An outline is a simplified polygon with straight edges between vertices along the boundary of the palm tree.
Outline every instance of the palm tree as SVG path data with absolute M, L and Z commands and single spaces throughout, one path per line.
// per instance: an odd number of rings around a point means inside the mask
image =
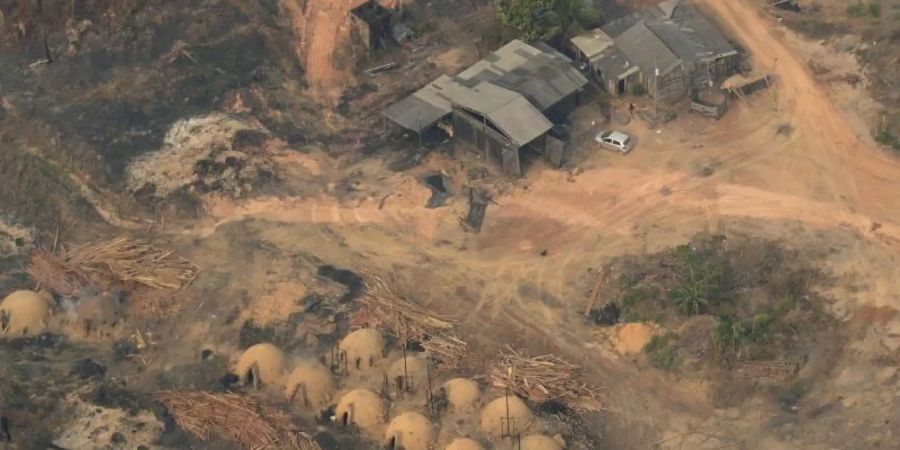
M 596 23 L 600 18 L 600 13 L 595 9 L 585 6 L 584 0 L 555 0 L 552 7 L 545 16 L 544 35 L 544 39 L 553 40 L 564 43 L 574 36 L 583 32 L 586 26 L 590 26 Z
M 670 292 L 670 295 L 675 304 L 676 308 L 686 315 L 700 315 L 709 305 L 709 300 L 708 296 L 710 288 L 710 283 L 702 269 L 699 274 L 693 267 L 689 267 L 680 281 L 679 285 Z

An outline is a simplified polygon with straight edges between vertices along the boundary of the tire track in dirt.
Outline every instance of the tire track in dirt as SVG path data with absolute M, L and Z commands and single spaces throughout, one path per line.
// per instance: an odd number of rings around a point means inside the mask
M 828 179 L 836 202 L 846 198 L 845 204 L 868 214 L 877 214 L 876 220 L 892 219 L 897 222 L 898 199 L 896 195 L 896 185 L 890 185 L 884 180 L 896 180 L 900 170 L 900 163 L 874 146 L 870 137 L 858 135 L 828 97 L 822 86 L 816 81 L 807 64 L 785 45 L 784 40 L 774 35 L 773 30 L 777 29 L 779 34 L 790 32 L 760 16 L 760 11 L 744 0 L 696 0 L 720 17 L 724 24 L 733 30 L 745 47 L 753 54 L 756 64 L 772 68 L 778 78 L 779 98 L 796 122 L 798 148 L 806 150 L 810 157 L 810 163 L 817 164 L 823 169 L 818 175 L 819 179 Z M 794 172 L 799 176 L 810 173 L 808 168 Z

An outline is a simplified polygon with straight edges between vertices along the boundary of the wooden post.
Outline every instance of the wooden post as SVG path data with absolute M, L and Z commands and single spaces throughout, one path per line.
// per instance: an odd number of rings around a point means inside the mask
M 594 309 L 598 299 L 599 299 L 599 296 L 605 276 L 606 267 L 602 266 L 598 272 L 596 282 L 593 291 L 583 315 L 587 318 Z

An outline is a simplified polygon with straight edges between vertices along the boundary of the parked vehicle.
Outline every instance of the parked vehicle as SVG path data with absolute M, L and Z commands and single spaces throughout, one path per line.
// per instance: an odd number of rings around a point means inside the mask
M 631 151 L 634 145 L 634 139 L 630 136 L 622 132 L 616 131 L 601 131 L 595 135 L 595 141 L 605 148 L 625 154 Z

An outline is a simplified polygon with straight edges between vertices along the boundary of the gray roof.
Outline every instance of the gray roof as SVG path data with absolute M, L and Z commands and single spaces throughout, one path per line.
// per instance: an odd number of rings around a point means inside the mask
M 601 29 L 605 33 L 612 38 L 616 38 L 629 29 L 641 19 L 641 15 L 638 13 L 632 13 L 627 15 L 617 18 L 604 25 Z
M 648 77 L 652 78 L 658 67 L 660 74 L 665 74 L 679 65 L 681 61 L 645 23 L 642 21 L 635 24 L 615 39 L 616 45 L 632 64 L 639 66 L 643 73 Z
M 546 132 L 552 127 L 552 123 L 526 99 L 520 94 L 493 84 L 489 82 L 482 82 L 453 99 L 455 104 L 486 117 L 512 141 L 519 146 L 524 146 Z
M 418 91 L 387 108 L 383 114 L 403 127 L 413 131 L 420 132 L 451 113 L 454 105 L 461 107 L 486 117 L 512 141 L 522 147 L 553 127 L 549 120 L 520 94 L 488 82 L 482 82 L 471 88 L 461 83 L 456 78 L 443 75 Z
M 598 28 L 577 36 L 571 38 L 570 41 L 586 58 L 590 59 L 598 56 L 608 48 L 613 45 L 613 41 L 611 37 Z
M 459 74 L 457 78 L 471 85 L 486 81 L 517 92 L 523 95 L 543 111 L 549 108 L 567 96 L 583 88 L 587 83 L 587 79 L 560 54 L 542 51 L 519 40 L 514 40 Z
M 454 97 L 456 92 L 467 89 L 448 76 L 443 75 L 411 95 L 388 107 L 383 113 L 387 117 L 405 128 L 416 132 L 420 132 L 429 127 L 442 118 L 451 113 L 452 105 L 450 98 Z
M 571 65 L 571 60 L 549 47 L 536 48 L 518 40 L 514 40 L 453 78 L 443 75 L 411 95 L 388 107 L 382 114 L 411 131 L 421 132 L 452 112 L 455 105 L 475 112 L 488 118 L 517 145 L 525 145 L 550 129 L 553 124 L 540 112 L 549 108 L 567 96 L 583 88 L 587 83 L 587 79 Z
M 674 15 L 675 11 L 681 4 L 681 0 L 664 0 L 653 7 L 647 9 L 647 13 L 655 18 L 666 19 L 670 19 Z
M 677 55 L 683 60 L 693 62 L 702 62 L 738 53 L 734 48 L 708 19 L 691 5 L 678 3 L 670 19 L 648 20 L 647 24 L 660 39 Z
M 616 47 L 610 47 L 600 54 L 590 60 L 592 66 L 600 71 L 604 79 L 608 80 L 610 79 L 619 80 L 624 78 L 639 70 L 639 66 L 632 64 L 621 50 Z

